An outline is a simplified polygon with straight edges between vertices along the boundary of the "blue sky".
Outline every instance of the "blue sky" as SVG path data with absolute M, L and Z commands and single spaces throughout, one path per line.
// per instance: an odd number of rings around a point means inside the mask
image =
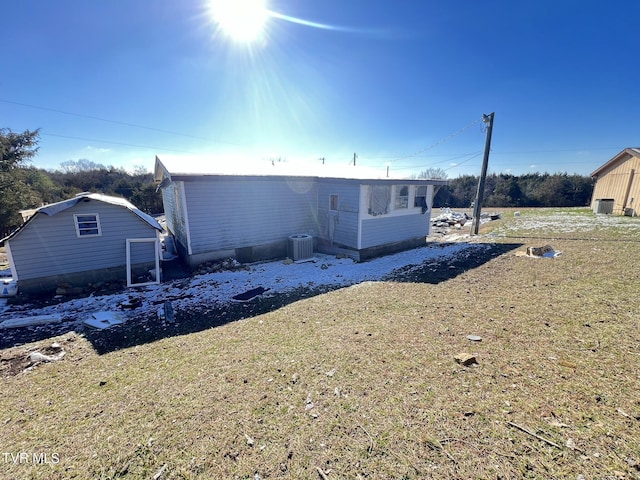
M 40 152 L 32 164 L 53 169 L 65 161 L 84 158 L 107 165 L 152 168 L 154 157 L 180 157 L 186 162 L 206 161 L 213 165 L 278 158 L 314 164 L 323 156 L 327 165 L 347 165 L 356 152 L 358 164 L 409 175 L 431 167 L 444 169 L 451 179 L 463 174 L 479 174 L 485 138 L 481 115 L 496 112 L 489 169 L 493 173 L 566 172 L 587 175 L 624 148 L 640 146 L 640 117 L 635 113 L 640 102 L 640 38 L 634 24 L 640 16 L 640 2 L 627 0 L 447 1 L 411 0 L 268 0 L 268 15 L 261 34 L 252 42 L 236 41 L 213 17 L 211 3 L 204 0 L 115 0 L 96 2 L 77 0 L 24 0 L 3 4 L 2 73 L 0 77 L 0 126 L 16 131 L 41 128 Z

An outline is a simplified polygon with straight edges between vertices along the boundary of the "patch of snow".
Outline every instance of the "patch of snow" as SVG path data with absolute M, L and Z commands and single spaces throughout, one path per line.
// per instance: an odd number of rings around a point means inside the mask
M 269 288 L 268 293 L 261 295 L 270 297 L 302 287 L 312 288 L 323 287 L 344 287 L 383 279 L 399 269 L 408 272 L 426 263 L 431 264 L 448 261 L 461 255 L 467 255 L 476 250 L 489 248 L 487 244 L 459 242 L 461 243 L 430 245 L 357 263 L 347 257 L 339 259 L 331 255 L 315 254 L 315 262 L 285 264 L 281 261 L 251 264 L 244 270 L 214 272 L 160 284 L 130 289 L 122 293 L 74 299 L 58 304 L 30 310 L 30 315 L 43 315 L 60 314 L 68 321 L 84 321 L 93 311 L 120 311 L 123 320 L 144 315 L 156 317 L 158 306 L 170 300 L 175 311 L 192 307 L 222 306 L 231 302 L 234 296 L 258 287 Z M 140 307 L 122 312 L 120 305 L 133 299 L 140 301 Z M 4 307 L 0 303 L 0 309 L 5 308 L 2 318 L 12 318 L 11 308 Z M 24 316 L 25 310 L 13 312 L 13 316 Z

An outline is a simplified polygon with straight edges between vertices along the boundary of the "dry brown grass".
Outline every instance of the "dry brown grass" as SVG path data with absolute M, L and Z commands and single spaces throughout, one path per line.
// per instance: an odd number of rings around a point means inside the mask
M 370 282 L 293 303 L 277 311 L 187 336 L 175 337 L 99 356 L 81 336 L 67 335 L 60 340 L 68 352 L 65 360 L 2 379 L 0 431 L 3 452 L 56 452 L 61 460 L 54 465 L 15 464 L 0 457 L 1 478 L 150 478 L 166 464 L 162 478 L 330 478 L 584 478 L 640 478 L 640 372 L 640 298 L 637 294 L 637 242 L 612 229 L 589 241 L 548 231 L 520 239 L 496 237 L 490 241 L 520 241 L 524 247 L 550 243 L 564 254 L 558 258 L 538 260 L 507 254 L 440 284 L 397 282 Z M 462 368 L 452 357 L 463 350 L 476 355 L 478 365 Z M 3 352 L 3 358 L 37 348 L 34 344 Z M 469 343 L 468 333 L 483 336 L 481 343 Z

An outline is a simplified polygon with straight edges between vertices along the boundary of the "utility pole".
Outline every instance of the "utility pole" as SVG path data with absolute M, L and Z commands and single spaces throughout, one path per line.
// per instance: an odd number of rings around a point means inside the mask
M 353 158 L 353 165 L 356 166 L 356 163 L 357 155 L 354 151 Z
M 479 230 L 481 210 L 481 205 L 483 201 L 484 191 L 489 157 L 493 124 L 495 112 L 488 115 L 483 115 L 483 122 L 487 124 L 485 148 L 481 173 L 478 185 L 477 193 L 474 205 L 472 230 L 472 234 L 477 235 Z

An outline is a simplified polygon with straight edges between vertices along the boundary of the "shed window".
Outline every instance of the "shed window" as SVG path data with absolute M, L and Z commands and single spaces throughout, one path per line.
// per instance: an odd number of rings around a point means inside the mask
M 409 191 L 409 187 L 405 185 L 401 186 L 395 186 L 394 208 L 397 209 L 408 208 Z
M 339 203 L 339 196 L 335 194 L 331 194 L 330 197 L 330 210 L 335 211 L 339 210 L 338 209 Z
M 74 215 L 74 219 L 77 237 L 101 236 L 101 228 L 98 214 L 87 214 L 79 215 Z

